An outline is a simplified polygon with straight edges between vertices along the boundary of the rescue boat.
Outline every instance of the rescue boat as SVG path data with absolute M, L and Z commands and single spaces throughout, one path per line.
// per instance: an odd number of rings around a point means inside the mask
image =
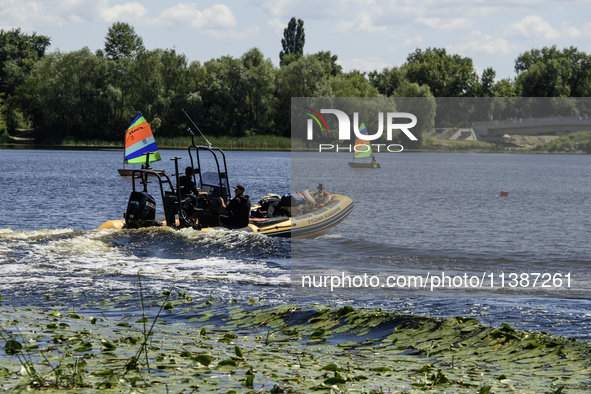
M 249 226 L 244 230 L 271 236 L 294 238 L 313 238 L 324 234 L 344 220 L 350 213 L 354 207 L 353 200 L 346 196 L 337 194 L 332 194 L 322 190 L 320 186 L 319 192 L 312 194 L 321 196 L 315 197 L 313 203 L 307 200 L 294 210 L 292 206 L 292 212 L 298 212 L 293 216 L 282 216 L 271 218 L 264 218 L 258 221 L 256 217 L 250 219 Z M 251 209 L 256 213 L 258 208 L 256 206 Z M 297 194 L 301 196 L 302 192 Z
M 151 169 L 147 160 L 145 168 L 132 170 L 133 187 L 123 219 L 117 220 L 110 220 L 102 224 L 98 229 L 124 229 L 157 226 L 167 226 L 175 228 L 184 228 L 189 227 L 201 231 L 207 231 L 223 228 L 218 226 L 219 210 L 218 198 L 228 199 L 231 195 L 229 186 L 225 154 L 221 149 L 208 146 L 198 146 L 193 143 L 189 148 L 189 155 L 193 172 L 193 181 L 206 195 L 188 198 L 181 198 L 181 192 L 178 187 L 174 187 L 170 177 L 164 171 Z M 344 220 L 354 208 L 354 203 L 350 197 L 325 191 L 320 183 L 318 191 L 310 192 L 308 188 L 298 193 L 287 193 L 283 195 L 268 194 L 251 207 L 251 213 L 248 226 L 240 228 L 230 228 L 230 230 L 243 231 L 277 237 L 298 238 L 313 238 L 324 234 Z M 155 178 L 158 182 L 160 195 L 164 210 L 164 215 L 156 216 L 156 200 L 148 191 L 148 186 Z M 202 172 L 200 155 L 208 151 L 214 158 L 218 171 Z M 173 159 L 175 164 L 176 185 L 180 185 L 179 178 L 178 157 Z

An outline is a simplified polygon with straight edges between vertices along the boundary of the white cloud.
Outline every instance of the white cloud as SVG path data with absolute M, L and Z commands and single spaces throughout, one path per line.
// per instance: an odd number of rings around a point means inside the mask
M 356 31 L 370 32 L 371 33 L 378 32 L 382 32 L 386 30 L 386 26 L 380 26 L 374 23 L 371 13 L 365 11 L 358 14 L 357 26 Z
M 203 13 L 203 17 L 206 21 L 205 25 L 209 27 L 231 28 L 236 26 L 236 20 L 232 12 L 228 6 L 221 4 L 216 4 L 211 7 L 204 10 Z
M 591 23 L 588 23 L 584 25 L 582 29 L 584 35 L 587 36 L 591 36 Z
M 474 53 L 482 53 L 488 55 L 493 55 L 506 56 L 511 54 L 518 50 L 517 45 L 509 43 L 506 39 L 485 34 L 483 34 L 479 31 L 472 31 L 461 44 L 449 45 L 446 47 L 453 53 L 461 53 L 467 56 Z
M 155 23 L 157 24 L 176 25 L 179 23 L 188 24 L 193 27 L 199 29 L 203 28 L 208 29 L 228 29 L 236 26 L 236 20 L 232 12 L 228 6 L 220 4 L 216 4 L 202 11 L 198 9 L 196 3 L 179 3 L 172 7 L 162 10 Z
M 119 21 L 127 21 L 125 22 L 140 20 L 144 18 L 147 14 L 146 8 L 140 3 L 135 2 L 133 3 L 127 3 L 115 5 L 111 7 L 101 7 L 97 16 L 100 22 L 109 23 L 113 23 Z
M 16 0 L 0 0 L 0 23 L 4 26 L 12 28 L 19 27 L 26 29 L 40 25 L 61 25 L 65 22 L 63 18 L 51 11 L 51 7 L 47 7 L 47 3 L 32 1 L 27 2 Z
M 280 21 L 278 17 L 268 21 L 267 24 L 271 29 L 274 35 L 278 36 L 282 36 L 283 32 L 287 26 L 287 24 Z
M 471 26 L 471 22 L 465 18 L 440 18 L 436 17 L 428 18 L 421 17 L 416 19 L 417 23 L 421 24 L 433 29 L 441 29 L 446 30 L 468 28 Z
M 353 19 L 353 21 L 347 21 L 339 23 L 334 27 L 333 31 L 337 33 L 345 33 L 360 32 L 375 33 L 386 32 L 389 28 L 386 26 L 377 24 L 374 20 L 371 13 L 367 11 L 364 11 L 357 14 Z
M 417 46 L 423 43 L 423 37 L 419 35 L 418 36 L 410 37 L 409 37 L 404 40 L 404 47 Z
M 561 29 L 562 33 L 563 36 L 568 38 L 577 39 L 581 38 L 581 37 L 584 33 L 582 30 L 576 27 L 568 25 L 564 25 Z
M 562 33 L 561 35 L 563 39 L 572 40 L 587 38 L 591 38 L 591 23 L 587 23 L 579 28 L 575 26 L 570 25 L 569 23 L 563 22 L 561 25 L 560 30 Z
M 121 2 L 112 6 L 110 0 L 59 0 L 37 1 L 0 0 L 0 20 L 7 21 L 24 29 L 32 28 L 36 30 L 47 26 L 64 26 L 71 22 L 77 24 L 90 22 L 109 23 L 120 21 L 134 22 L 144 20 L 148 14 L 147 8 L 138 2 Z
M 507 32 L 511 36 L 515 36 L 525 38 L 529 38 L 553 40 L 559 39 L 561 37 L 561 33 L 557 30 L 553 28 L 551 24 L 546 21 L 541 17 L 537 15 L 531 15 L 525 17 L 519 21 L 511 24 Z
M 293 12 L 297 10 L 301 10 L 302 1 L 286 0 L 253 0 L 252 2 L 267 12 L 271 15 L 276 17 L 280 17 L 293 16 Z
M 345 21 L 345 22 L 338 23 L 333 29 L 334 33 L 344 34 L 349 33 L 355 29 L 355 25 L 354 23 L 349 21 Z
M 235 29 L 226 29 L 228 30 L 220 29 L 205 29 L 205 33 L 209 36 L 214 38 L 233 39 L 239 39 L 252 38 L 258 35 L 261 30 L 257 27 L 253 27 L 244 30 L 238 31 L 233 30 Z
M 387 67 L 392 67 L 392 64 L 385 62 L 381 59 L 376 57 L 366 57 L 362 58 L 358 58 L 352 59 L 348 61 L 338 62 L 342 65 L 344 72 L 349 72 L 353 70 L 358 70 L 364 72 L 369 72 L 375 70 L 381 70 Z

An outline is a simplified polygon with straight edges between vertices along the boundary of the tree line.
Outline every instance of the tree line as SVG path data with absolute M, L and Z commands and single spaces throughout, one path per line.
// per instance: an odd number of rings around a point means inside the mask
M 86 47 L 73 52 L 48 51 L 51 40 L 47 36 L 23 33 L 20 29 L 0 30 L 0 136 L 18 129 L 32 129 L 39 141 L 54 142 L 64 139 L 117 141 L 137 113 L 141 111 L 158 135 L 170 137 L 185 135 L 190 122 L 183 113 L 183 108 L 206 134 L 235 137 L 262 135 L 290 136 L 290 102 L 292 97 L 588 97 L 591 93 L 591 56 L 573 47 L 560 50 L 553 46 L 523 52 L 515 61 L 516 78 L 497 81 L 493 68 L 485 68 L 479 76 L 471 58 L 449 53 L 443 48 L 417 49 L 408 55 L 404 64 L 366 73 L 358 71 L 344 72 L 338 61 L 338 56 L 328 51 L 304 55 L 305 35 L 304 24 L 301 19 L 292 18 L 284 32 L 278 67 L 256 47 L 239 57 L 225 56 L 203 62 L 189 62 L 186 56 L 171 49 L 145 50 L 142 39 L 129 24 L 119 21 L 108 28 L 103 48 L 93 53 Z

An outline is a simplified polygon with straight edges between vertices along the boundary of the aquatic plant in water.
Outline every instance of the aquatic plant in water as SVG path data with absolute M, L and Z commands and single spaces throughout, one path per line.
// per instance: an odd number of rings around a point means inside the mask
M 338 308 L 322 305 L 265 305 L 258 301 L 243 302 L 208 299 L 193 300 L 185 294 L 172 290 L 145 304 L 141 316 L 122 312 L 121 318 L 93 317 L 85 313 L 68 311 L 64 308 L 15 310 L 4 307 L 0 348 L 5 354 L 0 360 L 0 390 L 31 388 L 69 388 L 68 392 L 91 392 L 97 389 L 115 389 L 119 391 L 154 389 L 171 392 L 264 392 L 271 393 L 323 391 L 368 393 L 417 391 L 469 393 L 534 392 L 585 392 L 589 389 L 589 343 L 546 334 L 519 331 L 506 324 L 496 328 L 462 317 L 440 319 L 398 314 L 379 310 L 355 309 L 349 306 Z M 106 301 L 100 307 L 105 310 L 113 309 L 113 305 Z

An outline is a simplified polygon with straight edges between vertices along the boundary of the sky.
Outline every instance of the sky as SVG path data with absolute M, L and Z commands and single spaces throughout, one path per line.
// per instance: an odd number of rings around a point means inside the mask
M 103 48 L 108 28 L 118 21 L 129 23 L 142 38 L 146 49 L 173 49 L 185 55 L 189 60 L 202 62 L 227 55 L 237 58 L 255 46 L 277 66 L 283 32 L 292 16 L 304 21 L 306 55 L 327 50 L 338 56 L 338 62 L 346 72 L 354 70 L 369 71 L 401 66 L 415 49 L 445 48 L 448 53 L 471 58 L 478 73 L 489 66 L 495 70 L 497 79 L 514 78 L 515 59 L 523 52 L 555 45 L 560 49 L 572 46 L 591 55 L 591 0 L 487 0 L 206 0 L 197 1 L 179 0 L 151 0 L 143 1 L 121 0 L 0 0 L 0 29 L 7 31 L 18 27 L 23 32 L 48 36 L 51 40 L 49 51 L 71 52 L 87 47 L 92 51 Z

